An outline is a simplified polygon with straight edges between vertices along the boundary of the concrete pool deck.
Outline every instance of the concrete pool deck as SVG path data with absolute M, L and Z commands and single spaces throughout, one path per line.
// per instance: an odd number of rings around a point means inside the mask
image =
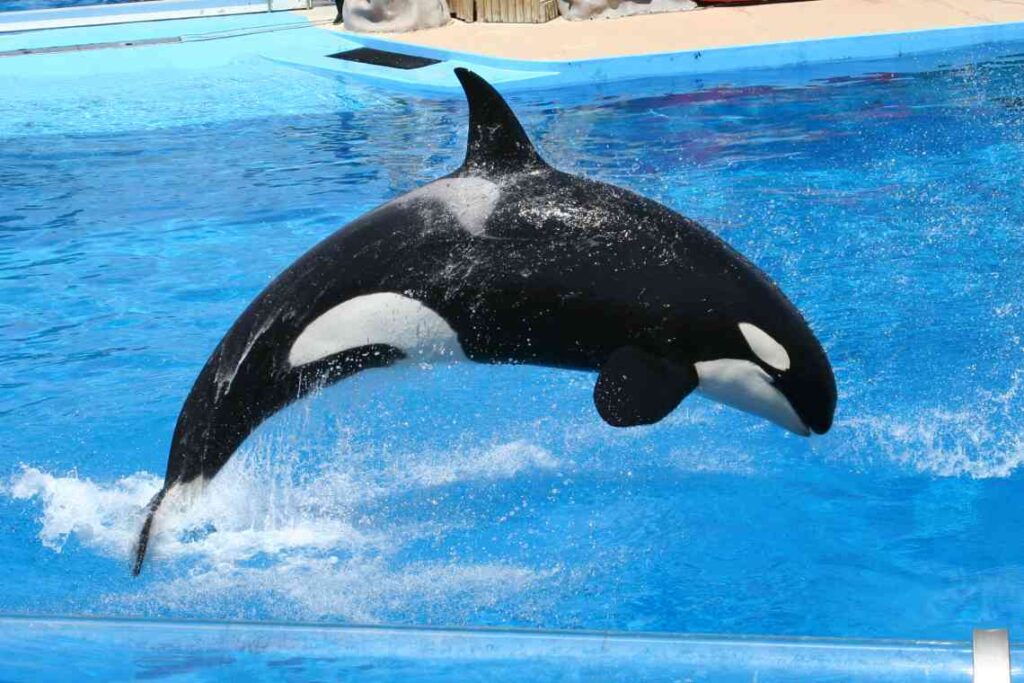
M 663 77 L 691 79 L 694 88 L 746 82 L 799 83 L 855 73 L 939 68 L 962 59 L 979 60 L 1024 53 L 1024 0 L 818 0 L 796 3 L 712 9 L 604 20 L 521 25 L 454 22 L 443 28 L 403 34 L 358 34 L 331 26 L 334 6 L 305 10 L 219 15 L 225 2 L 253 4 L 253 0 L 151 0 L 147 2 L 90 7 L 87 19 L 68 9 L 0 13 L 0 58 L 0 75 L 47 78 L 122 69 L 163 68 L 173 51 L 173 62 L 180 67 L 201 68 L 221 61 L 253 56 L 323 76 L 364 82 L 409 94 L 460 96 L 461 90 L 452 68 L 469 67 L 506 91 L 592 86 Z M 331 57 L 361 47 L 373 47 L 431 59 L 427 67 L 399 69 Z M 104 25 L 17 31 L 43 14 L 48 25 L 73 20 L 105 21 Z M 161 21 L 147 9 L 167 10 L 171 4 L 207 15 Z M 129 47 L 136 53 L 133 59 L 111 58 L 110 49 Z M 285 6 L 306 0 L 280 0 Z
M 496 24 L 453 21 L 445 27 L 409 33 L 392 33 L 371 35 L 412 46 L 516 60 L 567 61 L 710 49 L 771 43 L 807 41 L 871 34 L 882 34 L 1024 22 L 1024 0 L 818 0 L 807 2 L 709 9 L 612 19 L 570 22 L 560 18 L 544 24 Z M 328 29 L 352 36 L 368 34 L 352 34 L 329 24 L 335 13 L 333 7 L 321 7 L 299 12 Z

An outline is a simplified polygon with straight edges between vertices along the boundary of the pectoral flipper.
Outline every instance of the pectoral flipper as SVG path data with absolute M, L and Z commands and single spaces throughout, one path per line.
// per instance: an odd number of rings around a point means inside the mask
M 686 396 L 698 387 L 698 377 L 694 367 L 661 358 L 635 346 L 625 346 L 612 353 L 603 366 L 594 389 L 594 401 L 601 418 L 611 426 L 626 427 L 656 423 L 672 412 Z

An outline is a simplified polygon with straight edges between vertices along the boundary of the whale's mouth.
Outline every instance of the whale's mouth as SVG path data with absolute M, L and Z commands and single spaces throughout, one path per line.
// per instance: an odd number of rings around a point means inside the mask
M 775 387 L 771 376 L 755 363 L 738 359 L 719 359 L 695 363 L 701 393 L 715 401 L 766 419 L 798 435 L 811 436 L 812 429 L 804 422 L 783 393 Z

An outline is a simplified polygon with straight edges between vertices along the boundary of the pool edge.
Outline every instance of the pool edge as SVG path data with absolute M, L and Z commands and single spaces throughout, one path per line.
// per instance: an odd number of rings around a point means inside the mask
M 564 61 L 514 59 L 424 46 L 393 39 L 361 34 L 337 34 L 348 41 L 365 46 L 466 65 L 477 65 L 518 74 L 517 81 L 529 88 L 587 84 L 597 82 L 625 81 L 662 76 L 695 77 L 802 66 L 836 64 L 847 62 L 883 60 L 945 52 L 950 50 L 1024 42 L 1024 21 L 975 26 L 953 27 L 770 43 Z M 303 59 L 286 61 L 327 71 L 344 73 L 349 70 L 341 66 Z M 400 74 L 379 73 L 379 78 L 394 83 L 420 84 Z M 457 80 L 450 78 L 430 83 L 440 89 L 458 90 Z

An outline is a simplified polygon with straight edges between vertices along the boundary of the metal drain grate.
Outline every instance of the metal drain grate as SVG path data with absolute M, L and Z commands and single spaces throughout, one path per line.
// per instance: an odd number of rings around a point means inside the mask
M 404 70 L 416 69 L 440 63 L 440 60 L 409 55 L 370 48 L 359 48 L 329 55 L 328 57 L 338 59 Z

